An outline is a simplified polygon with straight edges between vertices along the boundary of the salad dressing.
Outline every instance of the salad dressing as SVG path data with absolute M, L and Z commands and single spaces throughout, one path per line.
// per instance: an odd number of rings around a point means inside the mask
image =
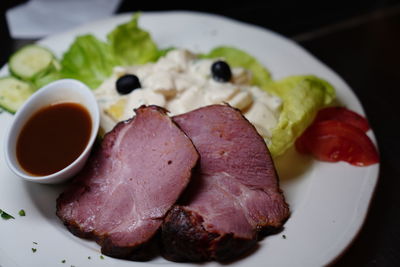
M 66 102 L 52 105 L 45 107 L 34 113 L 24 126 L 17 140 L 16 155 L 19 163 L 24 170 L 29 173 L 38 176 L 45 176 L 59 171 L 66 167 L 79 157 L 85 148 L 89 140 L 91 131 L 92 123 L 89 113 L 82 105 L 76 103 Z

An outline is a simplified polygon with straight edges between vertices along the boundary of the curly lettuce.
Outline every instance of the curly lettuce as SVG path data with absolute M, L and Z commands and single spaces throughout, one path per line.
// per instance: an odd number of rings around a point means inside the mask
M 116 59 L 119 65 L 125 66 L 130 65 L 138 65 L 150 62 L 156 61 L 159 57 L 161 53 L 156 44 L 152 39 L 149 33 L 140 28 L 138 25 L 139 14 L 137 13 L 132 18 L 130 22 L 119 25 L 107 35 L 107 40 L 110 45 L 112 53 Z
M 68 51 L 64 53 L 61 63 L 62 68 L 61 71 L 61 76 L 65 78 L 73 78 L 81 81 L 87 84 L 91 88 L 96 88 L 107 78 L 112 74 L 112 69 L 117 63 L 115 58 L 111 51 L 112 51 L 111 47 L 108 43 L 101 41 L 91 34 L 80 36 L 79 35 L 71 45 Z
M 119 25 L 107 35 L 107 41 L 101 41 L 93 35 L 89 34 L 77 37 L 64 54 L 61 61 L 61 77 L 77 79 L 85 83 L 93 89 L 97 88 L 100 84 L 112 74 L 113 67 L 120 65 L 122 66 L 142 64 L 155 61 L 168 50 L 159 50 L 149 33 L 139 28 L 138 23 L 139 14 L 135 14 L 129 22 Z
M 331 104 L 335 98 L 335 90 L 328 82 L 313 75 L 306 76 L 292 76 L 270 84 L 263 89 L 278 96 L 282 99 L 283 105 L 279 120 L 277 125 L 273 130 L 269 149 L 273 157 L 277 157 L 285 152 L 312 122 L 318 110 Z

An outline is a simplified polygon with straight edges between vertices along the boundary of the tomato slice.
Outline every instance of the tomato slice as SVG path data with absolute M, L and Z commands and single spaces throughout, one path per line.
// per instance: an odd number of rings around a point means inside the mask
M 370 128 L 369 124 L 366 118 L 356 113 L 355 112 L 343 107 L 326 107 L 328 108 L 321 109 L 318 113 L 314 121 L 316 122 L 320 121 L 329 120 L 335 120 L 343 122 L 351 125 L 360 129 L 365 132 L 367 132 Z
M 307 153 L 311 154 L 318 159 L 322 161 L 334 162 L 341 161 L 345 161 L 353 165 L 360 166 L 368 166 L 379 162 L 379 155 L 374 145 L 364 131 L 352 125 L 336 120 L 315 121 L 296 141 L 296 149 L 301 153 Z

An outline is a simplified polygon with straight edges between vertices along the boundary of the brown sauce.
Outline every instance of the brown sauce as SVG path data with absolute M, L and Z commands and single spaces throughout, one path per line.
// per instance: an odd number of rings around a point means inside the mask
M 63 169 L 75 160 L 83 151 L 89 140 L 92 126 L 92 122 L 88 111 L 82 105 L 75 103 L 66 102 L 52 105 L 45 107 L 34 113 L 24 126 L 17 140 L 16 155 L 20 165 L 27 172 L 34 175 L 41 176 L 52 174 Z

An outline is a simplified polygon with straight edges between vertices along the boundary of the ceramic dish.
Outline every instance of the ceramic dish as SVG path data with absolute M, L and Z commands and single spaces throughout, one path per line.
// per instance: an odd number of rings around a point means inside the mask
M 69 79 L 62 79 L 51 83 L 36 91 L 24 104 L 15 115 L 13 122 L 6 135 L 5 142 L 5 157 L 9 168 L 18 176 L 28 181 L 42 183 L 51 184 L 64 182 L 81 170 L 87 160 L 93 145 L 96 139 L 99 127 L 100 114 L 98 104 L 94 95 L 90 89 L 83 83 L 77 80 Z M 84 149 L 81 153 L 78 158 L 62 169 L 57 172 L 48 175 L 40 176 L 31 174 L 25 171 L 18 162 L 16 150 L 18 137 L 27 121 L 39 110 L 45 107 L 59 103 L 66 103 L 75 103 L 84 106 L 90 116 L 91 130 L 89 139 Z

